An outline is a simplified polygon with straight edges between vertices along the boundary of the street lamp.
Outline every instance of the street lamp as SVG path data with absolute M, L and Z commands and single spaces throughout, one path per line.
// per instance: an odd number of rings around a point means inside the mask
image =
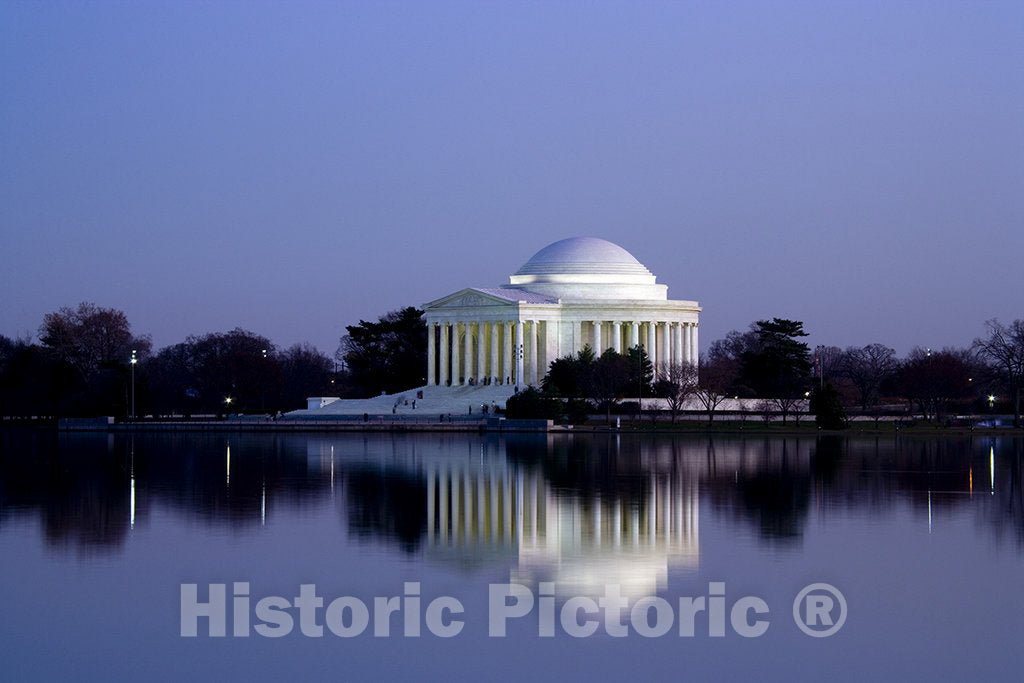
M 260 389 L 261 397 L 261 412 L 265 413 L 266 411 L 265 405 L 266 383 L 266 370 L 264 367 L 261 373 Z M 265 362 L 267 359 L 267 349 L 262 349 L 262 356 L 265 366 Z
M 135 366 L 138 362 L 137 355 L 137 350 L 132 349 L 130 361 L 131 369 L 131 418 L 135 420 Z

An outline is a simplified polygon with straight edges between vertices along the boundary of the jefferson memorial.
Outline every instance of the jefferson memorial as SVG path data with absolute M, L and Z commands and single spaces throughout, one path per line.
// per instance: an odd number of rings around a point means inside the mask
M 428 329 L 427 384 L 437 386 L 488 383 L 522 385 L 538 385 L 552 360 L 576 353 L 588 345 L 598 354 L 609 348 L 619 352 L 640 344 L 657 369 L 669 364 L 697 363 L 698 302 L 668 299 L 666 285 L 656 283 L 656 277 L 628 251 L 609 241 L 591 237 L 576 237 L 555 242 L 541 249 L 509 278 L 509 284 L 494 288 L 467 288 L 423 305 Z
M 667 285 L 657 283 L 656 276 L 623 247 L 595 237 L 574 237 L 553 242 L 536 253 L 499 287 L 467 287 L 423 305 L 428 344 L 425 386 L 392 395 L 356 400 L 319 397 L 309 399 L 308 409 L 288 414 L 307 417 L 372 414 L 465 414 L 490 404 L 501 406 L 518 388 L 539 384 L 552 360 L 575 353 L 588 346 L 598 354 L 610 349 L 621 352 L 638 345 L 644 348 L 658 375 L 671 365 L 698 363 L 699 308 L 697 301 L 668 299 Z

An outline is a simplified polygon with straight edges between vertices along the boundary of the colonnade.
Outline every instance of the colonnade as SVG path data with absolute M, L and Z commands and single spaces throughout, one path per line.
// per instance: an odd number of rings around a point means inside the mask
M 667 365 L 698 364 L 698 327 L 697 322 L 628 320 L 573 321 L 574 330 L 573 340 L 582 340 L 582 344 L 574 342 L 573 354 L 587 344 L 599 354 L 609 348 L 619 353 L 625 353 L 628 349 L 639 345 L 644 349 L 656 372 Z
M 500 384 L 537 385 L 544 376 L 548 366 L 556 357 L 574 354 L 589 345 L 598 355 L 608 348 L 620 353 L 638 345 L 644 348 L 657 373 L 667 365 L 697 364 L 698 358 L 698 327 L 696 322 L 623 320 L 568 320 L 518 319 L 520 320 L 428 321 L 427 385 Z
M 546 366 L 546 353 L 539 349 L 543 342 L 548 321 L 532 320 L 506 320 L 502 321 L 428 322 L 428 354 L 427 385 L 500 384 L 537 384 L 544 373 L 540 371 L 541 365 Z

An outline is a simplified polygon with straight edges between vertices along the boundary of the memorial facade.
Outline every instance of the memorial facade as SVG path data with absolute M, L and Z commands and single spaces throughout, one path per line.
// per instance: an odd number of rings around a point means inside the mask
M 598 355 L 609 348 L 621 353 L 636 345 L 644 348 L 658 375 L 671 365 L 698 363 L 699 302 L 668 299 L 667 286 L 656 282 L 656 276 L 626 250 L 606 240 L 590 237 L 575 237 L 555 242 L 540 250 L 500 287 L 469 287 L 423 305 L 428 332 L 427 386 L 492 385 L 538 385 L 553 359 L 574 354 L 588 346 Z

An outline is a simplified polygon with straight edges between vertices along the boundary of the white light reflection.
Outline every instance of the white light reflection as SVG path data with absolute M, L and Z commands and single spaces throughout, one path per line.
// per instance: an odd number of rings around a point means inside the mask
M 134 473 L 134 439 L 132 439 L 130 443 L 130 529 L 134 529 L 135 516 L 136 510 L 135 482 Z
M 928 526 L 929 534 L 933 533 L 932 532 L 932 495 L 930 489 L 928 492 Z
M 231 456 L 230 445 L 228 442 L 226 452 L 226 483 L 229 487 L 230 483 L 230 474 Z
M 991 495 L 994 495 L 994 446 L 990 446 L 990 491 Z

